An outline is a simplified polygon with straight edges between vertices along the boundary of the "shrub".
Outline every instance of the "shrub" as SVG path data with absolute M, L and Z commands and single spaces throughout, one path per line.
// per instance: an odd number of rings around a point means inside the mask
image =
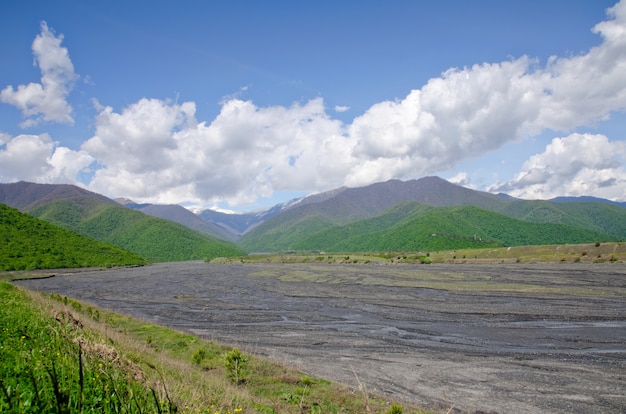
M 227 374 L 232 381 L 237 385 L 243 383 L 247 374 L 247 370 L 246 367 L 248 362 L 248 358 L 237 348 L 234 348 L 228 352 L 224 356 L 225 362 L 225 366 L 227 370 Z

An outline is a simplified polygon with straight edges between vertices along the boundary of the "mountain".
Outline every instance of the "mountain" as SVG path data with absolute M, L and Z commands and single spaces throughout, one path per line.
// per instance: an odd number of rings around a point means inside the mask
M 218 239 L 173 222 L 144 214 L 122 206 L 109 198 L 72 186 L 65 185 L 61 186 L 23 183 L 0 184 L 0 203 L 8 204 L 25 212 L 71 231 L 102 241 L 110 243 L 139 255 L 154 262 L 208 259 L 220 256 L 234 256 L 244 254 L 243 250 L 230 242 Z
M 412 202 L 405 202 L 392 207 L 382 214 L 369 219 L 361 220 L 342 226 L 326 229 L 301 240 L 290 247 L 297 250 L 322 250 L 328 252 L 371 251 L 428 251 L 482 247 L 490 247 L 576 243 L 592 243 L 596 241 L 616 241 L 617 237 L 597 231 L 582 229 L 562 224 L 529 222 L 512 218 L 499 213 L 474 206 L 434 207 Z
M 140 265 L 148 263 L 143 258 L 113 245 L 95 240 L 69 231 L 21 212 L 4 204 L 0 204 L 0 270 L 4 271 L 102 266 Z
M 488 232 L 491 241 L 508 245 L 517 245 L 522 241 L 533 244 L 561 240 L 565 243 L 577 243 L 583 240 L 626 240 L 626 209 L 606 200 L 590 202 L 575 200 L 550 201 L 540 200 L 522 200 L 501 194 L 497 195 L 469 189 L 448 182 L 438 177 L 426 177 L 421 179 L 403 182 L 394 180 L 358 188 L 343 188 L 316 202 L 304 199 L 246 233 L 238 243 L 248 251 L 274 251 L 300 249 L 325 250 L 338 248 L 346 251 L 363 249 L 386 250 L 392 243 L 391 238 L 401 239 L 402 228 L 416 228 L 414 223 L 397 224 L 405 217 L 389 215 L 386 210 L 396 206 L 399 210 L 409 208 L 405 203 L 418 203 L 424 211 L 428 209 L 443 209 L 449 207 L 474 206 L 518 221 L 508 222 L 495 216 L 486 221 L 487 225 L 494 221 L 524 232 L 518 239 L 509 235 L 503 239 L 492 231 Z M 455 236 L 446 242 L 451 246 L 458 245 L 460 239 Z M 382 232 L 375 237 L 363 236 L 369 230 L 372 235 L 375 230 Z M 340 248 L 334 243 L 339 234 L 343 239 Z M 433 240 L 423 240 L 421 245 L 432 246 Z M 521 228 L 519 221 L 527 222 L 534 225 Z M 542 227 L 548 234 L 532 233 Z M 432 229 L 431 233 L 442 233 L 442 229 Z M 437 223 L 443 222 L 434 216 L 430 219 Z M 377 240 L 379 244 L 377 249 L 370 243 Z M 480 233 L 480 226 L 474 226 L 476 234 Z M 447 234 L 458 234 L 446 229 Z M 557 237 L 558 231 L 566 237 Z M 405 248 L 413 244 L 404 242 Z
M 594 202 L 599 203 L 610 204 L 625 208 L 626 208 L 626 202 L 618 202 L 610 200 L 589 196 L 568 197 L 562 196 L 558 197 L 548 200 L 554 202 Z
M 126 199 L 115 199 L 115 201 L 124 206 L 151 216 L 169 220 L 183 225 L 194 230 L 198 231 L 223 240 L 233 241 L 237 238 L 230 232 L 209 221 L 204 220 L 194 213 L 179 205 L 138 204 Z
M 364 218 L 379 214 L 388 208 L 404 201 L 413 201 L 423 204 L 439 207 L 462 205 L 474 205 L 490 209 L 504 205 L 511 201 L 495 194 L 468 189 L 449 182 L 439 177 L 425 177 L 420 179 L 407 181 L 393 180 L 355 188 L 347 188 L 343 187 L 337 190 L 308 197 L 293 205 L 289 210 L 301 208 L 310 204 L 327 205 L 323 209 L 342 221 L 350 220 L 355 217 Z
M 496 211 L 514 218 L 537 223 L 557 223 L 589 230 L 603 232 L 622 239 L 626 239 L 626 208 L 621 207 L 617 204 L 603 201 L 592 202 L 566 201 L 557 202 L 542 200 L 517 200 Z
M 60 199 L 70 199 L 79 197 L 88 196 L 103 203 L 114 205 L 114 201 L 104 196 L 81 188 L 73 185 L 59 184 L 39 184 L 21 181 L 16 183 L 0 184 L 0 203 L 2 203 L 22 211 L 30 210 L 52 201 Z
M 244 235 L 238 243 L 249 251 L 281 250 L 288 246 L 292 246 L 299 240 L 321 230 L 376 216 L 389 208 L 402 202 L 411 201 L 437 207 L 444 207 L 462 205 L 473 205 L 489 209 L 502 209 L 514 200 L 489 193 L 468 189 L 451 183 L 438 177 L 427 177 L 416 180 L 405 181 L 393 180 L 356 188 L 346 188 L 336 192 L 330 197 L 323 197 L 320 202 L 311 202 L 306 198 L 302 201 L 293 205 L 280 214 L 269 219 Z
M 298 199 L 278 204 L 268 209 L 246 213 L 226 213 L 208 209 L 199 213 L 199 217 L 205 221 L 213 224 L 221 229 L 228 235 L 230 240 L 237 240 L 244 234 L 261 223 L 281 213 L 299 201 Z
M 357 188 L 341 188 L 280 204 L 266 210 L 240 214 L 230 214 L 209 210 L 196 215 L 180 206 L 140 204 L 127 200 L 119 200 L 125 207 L 105 197 L 73 186 L 45 185 L 28 183 L 0 184 L 0 201 L 66 228 L 97 239 L 110 242 L 154 261 L 184 260 L 239 255 L 247 252 L 263 252 L 287 250 L 315 250 L 334 251 L 432 249 L 529 244 L 576 243 L 626 239 L 626 210 L 621 203 L 586 197 L 562 197 L 551 200 L 522 200 L 502 194 L 493 194 L 462 187 L 437 177 L 425 177 L 420 179 L 407 181 L 392 180 Z M 217 233 L 230 240 L 237 240 L 237 244 L 215 238 Z

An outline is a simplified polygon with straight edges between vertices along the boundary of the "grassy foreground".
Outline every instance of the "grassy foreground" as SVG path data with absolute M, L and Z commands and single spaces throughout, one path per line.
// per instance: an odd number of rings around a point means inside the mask
M 301 372 L 243 353 L 237 349 L 202 340 L 196 337 L 93 307 L 59 295 L 44 295 L 20 289 L 7 282 L 0 281 L 0 385 L 0 413 L 62 413 L 85 412 L 110 413 L 205 413 L 209 414 L 244 413 L 419 413 L 423 411 L 393 403 L 367 393 L 365 386 L 351 390 L 323 379 L 313 378 Z

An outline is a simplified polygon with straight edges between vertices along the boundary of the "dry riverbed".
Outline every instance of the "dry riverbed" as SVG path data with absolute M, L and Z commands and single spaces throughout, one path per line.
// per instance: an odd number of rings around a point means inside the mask
M 140 318 L 241 347 L 247 351 L 356 388 L 360 384 L 373 391 L 439 411 L 512 413 L 563 412 L 626 413 L 626 268 L 622 263 L 591 264 L 391 265 L 262 264 L 227 265 L 187 262 L 151 265 L 137 268 L 88 271 L 44 279 L 14 282 L 31 289 L 55 292 Z

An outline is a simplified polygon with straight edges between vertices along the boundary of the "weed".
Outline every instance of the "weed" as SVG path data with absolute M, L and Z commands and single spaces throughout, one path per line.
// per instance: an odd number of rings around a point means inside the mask
M 192 355 L 192 360 L 194 364 L 199 365 L 202 363 L 206 356 L 206 350 L 203 348 L 198 348 Z
M 392 403 L 391 406 L 387 412 L 387 414 L 402 414 L 403 412 L 403 408 L 401 405 L 394 403 Z

